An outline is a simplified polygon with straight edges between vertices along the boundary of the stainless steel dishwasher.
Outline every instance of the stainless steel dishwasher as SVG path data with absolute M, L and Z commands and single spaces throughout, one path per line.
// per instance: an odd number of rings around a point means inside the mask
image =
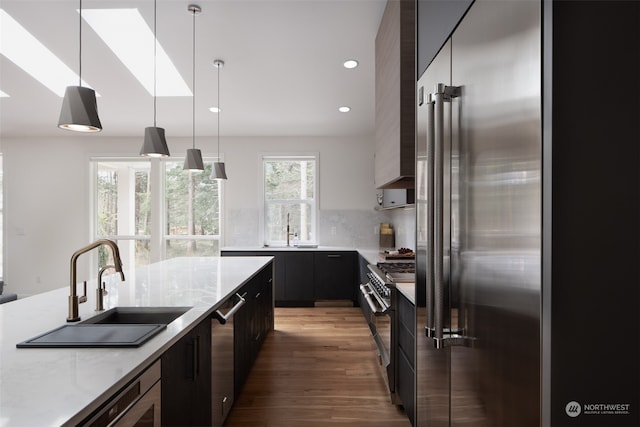
M 212 390 L 212 426 L 217 427 L 222 426 L 234 402 L 234 335 L 233 316 L 245 303 L 245 298 L 237 293 L 231 297 L 213 314 L 211 328 Z

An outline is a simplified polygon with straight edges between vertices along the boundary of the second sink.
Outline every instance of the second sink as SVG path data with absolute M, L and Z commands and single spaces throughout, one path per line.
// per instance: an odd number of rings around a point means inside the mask
M 84 324 L 162 324 L 167 325 L 188 311 L 192 307 L 115 307 L 82 322 Z

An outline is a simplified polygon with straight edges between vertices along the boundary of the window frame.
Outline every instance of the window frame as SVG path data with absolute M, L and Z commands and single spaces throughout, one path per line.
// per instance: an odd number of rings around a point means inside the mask
M 306 152 L 302 153 L 286 153 L 282 154 L 264 153 L 260 156 L 261 170 L 261 193 L 262 198 L 259 229 L 264 246 L 272 246 L 277 247 L 286 245 L 286 237 L 281 240 L 268 240 L 267 214 L 268 212 L 267 206 L 269 202 L 266 196 L 266 183 L 265 170 L 267 161 L 297 161 L 307 160 L 315 162 L 313 187 L 314 195 L 311 205 L 311 225 L 310 232 L 313 238 L 309 240 L 301 242 L 301 244 L 308 245 L 317 245 L 319 229 L 318 223 L 319 213 L 319 204 L 320 157 L 318 152 Z M 297 203 L 308 203 L 308 200 L 299 200 Z M 294 246 L 292 237 L 290 241 L 290 246 Z M 289 204 L 297 204 L 293 200 Z M 282 199 L 279 203 L 283 203 Z
M 224 227 L 224 185 L 222 181 L 218 182 L 218 191 L 219 199 L 218 203 L 219 229 L 218 235 L 174 235 L 166 234 L 167 224 L 166 193 L 166 179 L 167 163 L 182 163 L 185 158 L 173 157 L 159 159 L 155 158 L 133 157 L 91 156 L 90 161 L 91 185 L 90 232 L 94 239 L 106 238 L 117 241 L 129 242 L 140 240 L 149 242 L 149 264 L 168 259 L 166 249 L 168 240 L 195 240 L 218 241 L 218 254 L 221 246 Z M 149 164 L 150 221 L 149 234 L 121 234 L 106 236 L 98 235 L 98 198 L 97 177 L 99 164 L 108 162 L 119 163 L 145 163 Z M 216 157 L 203 157 L 205 165 L 218 161 Z

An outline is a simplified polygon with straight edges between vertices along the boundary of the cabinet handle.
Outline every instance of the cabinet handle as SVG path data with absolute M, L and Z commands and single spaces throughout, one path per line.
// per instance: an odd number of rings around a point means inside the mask
M 262 292 L 258 292 L 255 296 L 255 299 L 258 299 L 260 297 L 261 293 Z
M 198 375 L 199 375 L 200 369 L 200 359 L 199 354 L 200 340 L 200 336 L 197 336 L 193 341 L 193 379 L 195 380 Z
M 330 254 L 326 256 L 329 258 L 340 258 L 343 256 L 339 254 Z

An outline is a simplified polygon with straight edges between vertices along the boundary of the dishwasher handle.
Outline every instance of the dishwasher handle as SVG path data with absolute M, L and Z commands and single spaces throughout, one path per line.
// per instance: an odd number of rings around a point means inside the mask
M 214 311 L 214 315 L 219 322 L 223 325 L 246 303 L 246 300 L 240 295 L 237 292 L 236 295 L 239 299 L 239 301 L 224 315 L 218 310 Z

